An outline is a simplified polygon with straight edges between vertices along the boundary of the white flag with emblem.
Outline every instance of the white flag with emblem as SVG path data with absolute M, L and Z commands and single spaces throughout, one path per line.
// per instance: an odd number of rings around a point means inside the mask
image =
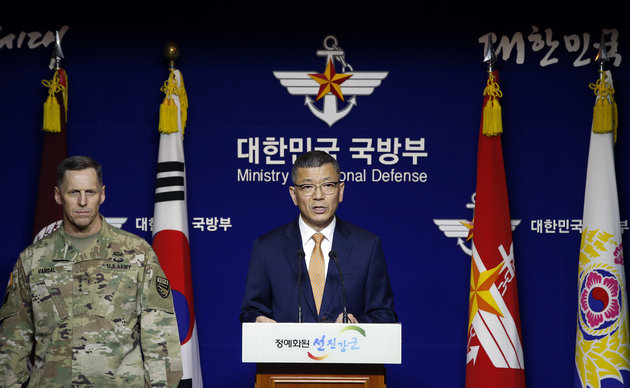
M 591 85 L 597 95 L 591 134 L 587 169 L 581 244 L 579 258 L 578 285 L 578 317 L 575 356 L 576 370 L 574 387 L 630 387 L 630 352 L 628 334 L 628 315 L 619 209 L 614 159 L 614 133 L 616 129 L 616 106 L 613 96 L 614 92 L 610 72 L 605 72 L 597 83 Z

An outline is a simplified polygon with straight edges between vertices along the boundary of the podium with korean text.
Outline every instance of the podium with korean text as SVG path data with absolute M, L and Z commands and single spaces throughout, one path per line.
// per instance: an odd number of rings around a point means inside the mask
M 402 329 L 401 324 L 346 324 L 324 323 L 244 323 L 242 329 L 242 362 L 257 362 L 256 388 L 281 387 L 328 388 L 341 386 L 345 388 L 358 387 L 386 387 L 385 372 L 385 364 L 401 364 L 401 343 Z

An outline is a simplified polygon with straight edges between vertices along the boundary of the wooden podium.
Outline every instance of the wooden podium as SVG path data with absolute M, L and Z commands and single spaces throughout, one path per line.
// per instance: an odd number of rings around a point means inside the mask
M 242 362 L 257 362 L 256 388 L 289 388 L 293 387 L 306 388 L 323 388 L 386 387 L 385 364 L 401 364 L 401 324 L 345 324 L 323 323 L 244 323 L 242 329 Z

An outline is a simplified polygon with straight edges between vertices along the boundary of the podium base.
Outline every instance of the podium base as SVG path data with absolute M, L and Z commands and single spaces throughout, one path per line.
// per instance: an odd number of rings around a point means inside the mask
M 256 388 L 360 388 L 386 388 L 385 369 L 384 364 L 338 364 L 266 363 L 257 363 Z

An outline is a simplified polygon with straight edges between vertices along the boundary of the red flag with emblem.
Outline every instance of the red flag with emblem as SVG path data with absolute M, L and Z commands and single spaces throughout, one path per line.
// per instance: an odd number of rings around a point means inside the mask
M 466 388 L 482 387 L 489 388 L 525 387 L 524 365 L 512 238 L 512 224 L 510 216 L 501 140 L 502 125 L 499 99 L 502 95 L 497 80 L 497 72 L 491 72 L 484 95 L 482 118 L 479 135 L 477 170 L 477 184 L 472 236 L 472 250 L 469 309 L 466 379 Z

